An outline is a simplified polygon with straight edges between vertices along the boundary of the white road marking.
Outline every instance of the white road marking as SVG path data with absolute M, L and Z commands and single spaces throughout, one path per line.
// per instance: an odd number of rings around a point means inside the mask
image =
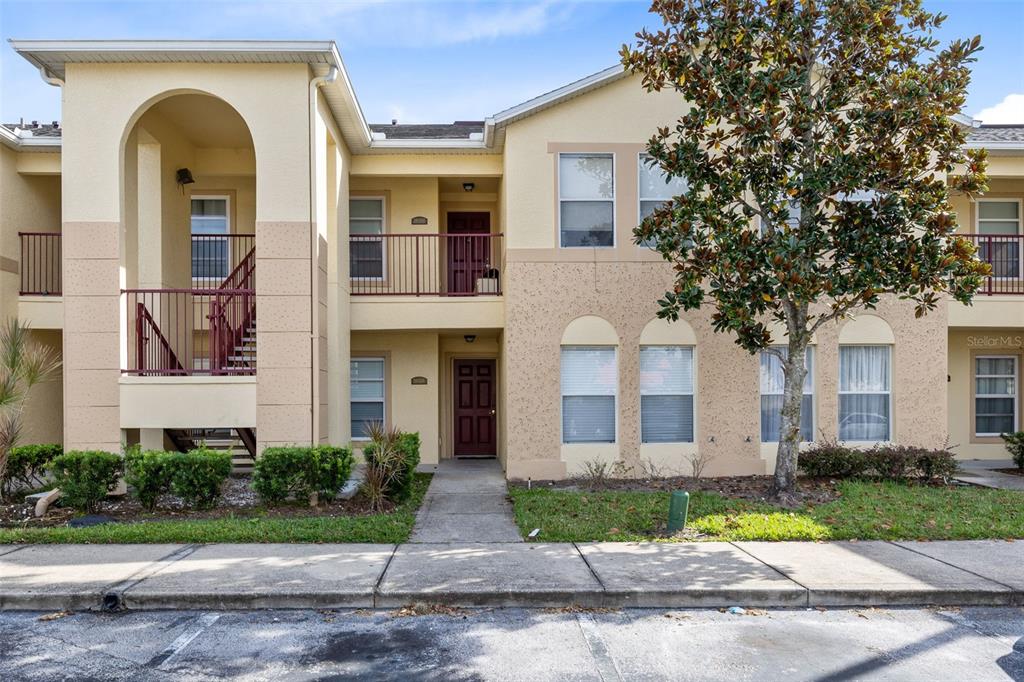
M 150 661 L 149 666 L 160 670 L 167 669 L 168 664 L 206 629 L 212 625 L 220 618 L 222 614 L 208 613 L 203 613 L 196 620 L 197 627 L 187 630 L 180 635 L 166 648 Z

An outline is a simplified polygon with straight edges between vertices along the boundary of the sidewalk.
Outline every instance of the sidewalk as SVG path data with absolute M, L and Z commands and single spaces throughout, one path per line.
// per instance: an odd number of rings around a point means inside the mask
M 822 543 L 591 543 L 585 544 L 497 543 L 448 543 L 388 545 L 58 545 L 0 546 L 0 608 L 40 610 L 120 608 L 139 609 L 236 609 L 259 608 L 395 607 L 417 601 L 467 607 L 478 606 L 703 607 L 751 606 L 774 607 L 905 605 L 1024 605 L 1024 541 L 894 542 Z

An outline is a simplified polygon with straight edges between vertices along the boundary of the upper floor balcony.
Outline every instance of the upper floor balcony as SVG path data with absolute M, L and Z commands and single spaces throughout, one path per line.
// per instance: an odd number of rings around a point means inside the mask
M 991 266 L 991 275 L 985 278 L 982 288 L 978 291 L 978 295 L 1024 295 L 1024 271 L 1022 271 L 1022 254 L 1024 254 L 1024 235 L 1014 234 L 977 234 L 972 233 L 959 235 L 973 243 L 978 249 L 978 258 Z
M 468 232 L 423 234 L 416 233 L 360 235 L 350 235 L 350 263 L 351 295 L 356 296 L 436 296 L 453 297 L 500 296 L 502 292 L 502 234 Z

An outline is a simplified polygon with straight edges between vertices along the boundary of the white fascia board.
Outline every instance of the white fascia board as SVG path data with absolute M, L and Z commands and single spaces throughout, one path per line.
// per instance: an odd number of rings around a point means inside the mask
M 486 148 L 484 140 L 472 140 L 461 138 L 455 139 L 373 139 L 368 146 L 372 149 L 482 149 Z
M 972 142 L 968 141 L 962 146 L 966 149 L 984 149 L 996 151 L 997 150 L 1024 151 L 1024 142 L 1012 141 L 976 141 Z
M 576 94 L 608 83 L 628 75 L 621 66 L 616 65 L 547 93 L 521 103 L 491 116 L 487 120 L 495 125 L 499 125 L 513 119 L 528 115 L 533 112 L 556 103 L 563 99 L 571 97 Z
M 31 52 L 55 52 L 64 53 L 87 52 L 188 52 L 243 53 L 288 52 L 303 53 L 332 52 L 337 53 L 334 41 L 285 41 L 263 40 L 34 40 L 9 39 L 9 43 L 14 50 L 20 53 Z

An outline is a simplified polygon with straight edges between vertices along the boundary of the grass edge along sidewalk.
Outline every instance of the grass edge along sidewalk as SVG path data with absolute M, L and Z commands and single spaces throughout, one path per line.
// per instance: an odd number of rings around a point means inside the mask
M 838 483 L 839 498 L 826 503 L 797 510 L 784 509 L 760 502 L 725 497 L 713 492 L 692 492 L 687 533 L 671 538 L 664 533 L 668 507 L 669 492 L 577 491 L 537 488 L 514 488 L 510 490 L 517 524 L 524 535 L 539 527 L 535 542 L 637 541 L 724 541 L 941 540 L 1002 539 L 1024 538 L 1024 493 L 968 487 L 947 488 L 910 484 L 850 480 Z
M 374 543 L 397 544 L 408 540 L 431 478 L 430 474 L 417 474 L 412 496 L 388 513 L 341 516 L 269 517 L 256 509 L 250 514 L 211 519 L 156 520 L 127 523 L 110 523 L 80 528 L 58 527 L 0 528 L 0 544 L 66 544 L 239 543 Z

